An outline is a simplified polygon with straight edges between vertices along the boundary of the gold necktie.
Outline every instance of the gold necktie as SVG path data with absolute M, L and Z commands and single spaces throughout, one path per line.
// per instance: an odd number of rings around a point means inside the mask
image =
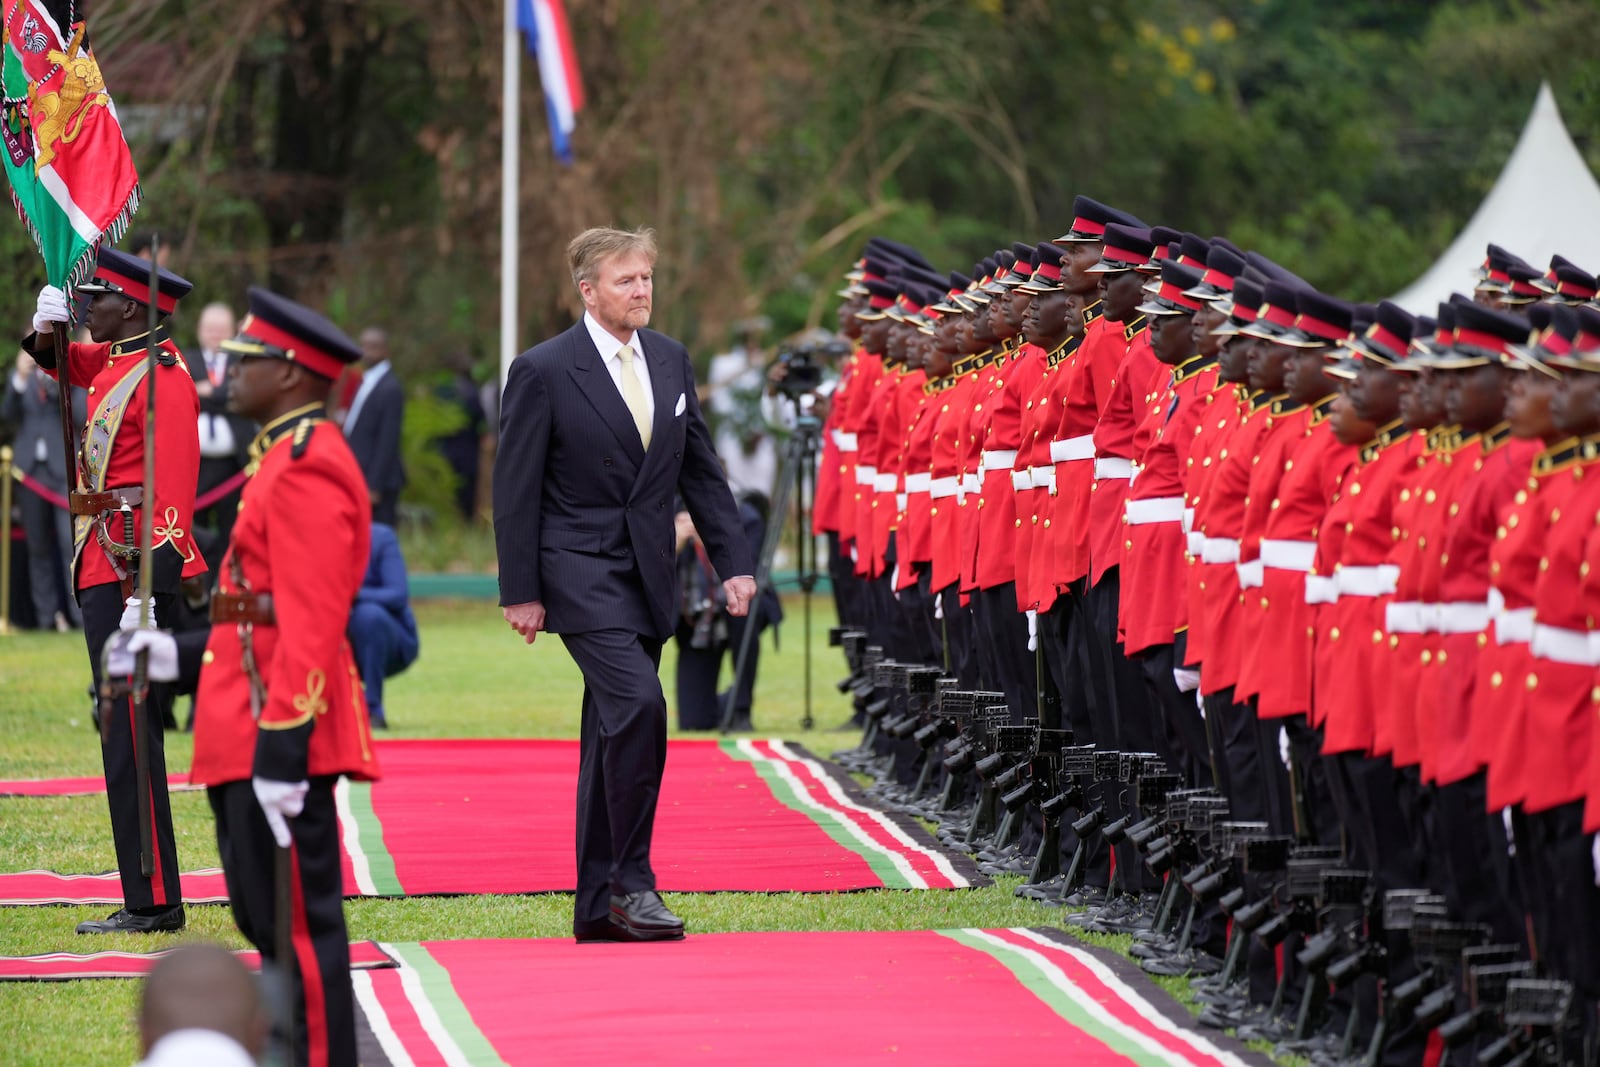
M 621 363 L 621 391 L 623 399 L 633 418 L 644 448 L 648 449 L 651 437 L 651 425 L 647 403 L 641 383 L 633 368 L 634 354 L 630 346 L 623 345 L 617 352 Z

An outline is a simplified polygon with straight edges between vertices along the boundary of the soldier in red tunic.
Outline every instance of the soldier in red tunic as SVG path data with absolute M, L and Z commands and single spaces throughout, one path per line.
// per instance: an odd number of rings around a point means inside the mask
M 75 488 L 70 497 L 74 528 L 73 574 L 97 692 L 100 687 L 102 649 L 113 632 L 139 624 L 140 606 L 133 592 L 139 567 L 138 537 L 146 488 L 153 495 L 152 584 L 155 625 L 170 624 L 182 579 L 205 573 L 206 566 L 190 535 L 199 464 L 198 399 L 192 379 L 164 322 L 192 284 L 162 268 L 155 293 L 150 292 L 150 262 L 105 247 L 90 281 L 77 287 L 88 299 L 85 321 L 93 342 L 65 344 L 68 380 L 87 389 L 90 413 L 78 447 Z M 80 923 L 77 933 L 140 932 L 182 929 L 185 922 L 166 780 L 163 723 L 171 714 L 171 688 L 158 684 L 151 688 L 145 732 L 136 737 L 131 703 L 125 697 L 114 700 L 102 720 L 102 755 L 124 907 L 107 919 Z M 61 291 L 48 286 L 40 295 L 32 334 L 21 342 L 45 371 L 60 379 L 52 332 L 66 329 L 67 309 Z M 156 344 L 155 485 L 144 487 L 148 341 Z M 149 769 L 149 797 L 139 797 L 135 765 L 138 746 L 145 746 Z M 150 821 L 152 870 L 148 877 L 141 872 L 140 821 Z M 147 330 L 152 299 L 163 321 L 152 339 Z
M 295 972 L 293 1063 L 317 1066 L 356 1063 L 355 1018 L 342 899 L 340 830 L 335 795 L 341 775 L 369 781 L 378 776 L 361 682 L 344 633 L 369 559 L 370 505 L 362 475 L 338 428 L 326 418 L 325 401 L 342 367 L 360 358 L 360 348 L 324 317 L 272 293 L 252 288 L 249 313 L 228 349 L 238 357 L 231 372 L 231 407 L 264 427 L 251 446 L 251 479 L 246 485 L 212 605 L 212 629 L 198 690 L 192 782 L 207 786 L 232 908 L 238 927 L 269 963 Z M 291 874 L 290 961 L 278 959 L 279 916 L 273 904 L 276 850 L 287 850 Z

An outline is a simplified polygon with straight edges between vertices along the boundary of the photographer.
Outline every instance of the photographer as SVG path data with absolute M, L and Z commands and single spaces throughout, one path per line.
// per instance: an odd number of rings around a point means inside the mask
M 728 700 L 735 701 L 729 728 L 738 732 L 750 732 L 754 682 L 759 662 L 760 631 L 782 620 L 782 606 L 771 587 L 761 592 L 746 617 L 728 615 L 722 585 L 698 536 L 688 511 L 680 509 L 675 517 L 680 615 L 675 635 L 678 651 L 676 674 L 679 728 L 685 730 L 715 730 L 723 721 Z M 764 494 L 744 492 L 736 497 L 740 520 L 753 554 L 759 552 L 764 538 L 768 504 Z M 724 658 L 730 659 L 737 671 L 737 657 L 747 626 L 757 626 L 744 675 L 720 693 L 718 683 Z

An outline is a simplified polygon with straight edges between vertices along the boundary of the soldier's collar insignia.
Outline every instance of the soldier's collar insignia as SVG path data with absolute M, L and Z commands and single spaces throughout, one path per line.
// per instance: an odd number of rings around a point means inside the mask
M 1046 361 L 1048 367 L 1053 367 L 1077 352 L 1083 340 L 1082 335 L 1070 337 L 1047 354 Z
M 1123 324 L 1123 333 L 1125 340 L 1131 342 L 1136 336 L 1147 328 L 1147 318 L 1144 314 L 1140 314 L 1136 317 Z
M 1442 425 L 1429 429 L 1426 434 L 1425 445 L 1427 452 L 1449 451 L 1451 447 L 1450 442 L 1459 435 L 1459 427 L 1452 425 Z
M 312 403 L 286 413 L 264 425 L 251 443 L 248 450 L 249 459 L 248 472 L 253 475 L 266 455 L 274 445 L 287 438 L 293 437 L 295 441 L 296 456 L 303 453 L 311 431 L 317 424 L 326 420 L 326 410 L 322 403 Z
M 1483 444 L 1483 452 L 1487 454 L 1505 443 L 1510 437 L 1510 428 L 1508 422 L 1502 422 L 1487 430 L 1481 435 Z
M 1270 414 L 1275 417 L 1294 413 L 1303 410 L 1306 406 L 1303 402 L 1295 401 L 1285 395 L 1281 395 L 1272 400 Z
M 120 340 L 111 344 L 109 352 L 109 357 L 115 357 L 132 354 L 143 354 L 147 348 L 147 340 L 152 335 L 147 331 L 135 337 Z M 166 324 L 162 324 L 155 332 L 153 344 L 159 346 L 167 342 L 170 338 Z M 171 366 L 172 360 L 162 360 Z M 158 353 L 158 359 L 167 353 Z
M 1082 315 L 1084 323 L 1086 327 L 1094 321 L 1102 317 L 1102 306 L 1101 301 L 1098 300 L 1084 308 Z
M 1340 394 L 1334 393 L 1316 402 L 1312 407 L 1312 425 L 1317 425 L 1325 421 L 1330 417 L 1332 407 Z
M 1280 394 L 1271 394 L 1263 390 L 1254 390 L 1248 394 L 1247 399 L 1252 412 L 1257 411 L 1264 407 L 1268 407 L 1280 398 Z
M 1581 459 L 1584 447 L 1584 441 L 1578 438 L 1568 438 L 1551 445 L 1534 459 L 1533 470 L 1534 475 L 1548 475 L 1570 467 Z
M 1411 432 L 1401 419 L 1396 419 L 1379 429 L 1377 434 L 1361 451 L 1362 462 L 1372 462 L 1381 452 L 1406 439 Z
M 983 352 L 967 356 L 956 362 L 952 370 L 952 375 L 958 377 L 983 368 L 995 361 L 995 350 L 990 349 Z
M 1178 385 L 1202 372 L 1216 363 L 1216 355 L 1206 356 L 1197 354 L 1187 359 L 1173 368 L 1173 384 Z

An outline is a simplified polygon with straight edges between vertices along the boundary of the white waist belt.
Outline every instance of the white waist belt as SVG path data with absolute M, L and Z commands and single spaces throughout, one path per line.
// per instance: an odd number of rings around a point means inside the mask
M 1497 643 L 1503 645 L 1513 643 L 1530 643 L 1534 629 L 1534 612 L 1531 607 L 1519 609 L 1502 609 L 1495 619 L 1495 631 Z
M 1051 441 L 1050 452 L 1052 462 L 1058 463 L 1092 459 L 1094 455 L 1093 434 L 1089 434 Z
M 1316 542 L 1310 541 L 1263 539 L 1260 544 L 1260 557 L 1265 566 L 1276 569 L 1287 570 L 1305 573 L 1311 570 L 1316 550 Z
M 1236 567 L 1240 588 L 1245 589 L 1260 588 L 1264 583 L 1264 562 L 1259 558 L 1251 561 L 1237 562 Z
M 1032 469 L 1012 470 L 1011 479 L 1014 490 L 1019 491 L 1031 490 L 1033 486 Z
M 960 478 L 953 476 L 932 479 L 929 488 L 931 498 L 935 500 L 954 497 L 958 494 Z
M 1394 593 L 1399 567 L 1388 564 L 1373 566 L 1349 566 L 1340 568 L 1334 577 L 1341 595 L 1373 597 Z
M 1427 621 L 1425 617 L 1425 605 L 1419 602 L 1391 602 L 1385 605 L 1385 629 L 1390 634 L 1417 634 L 1427 632 Z
M 855 470 L 856 484 L 866 486 L 875 486 L 876 472 L 876 467 L 865 465 L 858 465 Z
M 1139 525 L 1159 523 L 1181 522 L 1183 510 L 1184 498 L 1180 496 L 1174 497 L 1152 498 L 1127 501 L 1125 505 L 1127 520 L 1130 525 Z
M 841 452 L 854 452 L 858 450 L 858 439 L 856 434 L 836 430 L 832 432 L 834 441 Z
M 1186 547 L 1188 555 L 1196 559 L 1202 558 L 1204 544 L 1207 539 L 1201 534 L 1190 530 L 1186 536 Z
M 1482 602 L 1468 601 L 1436 604 L 1435 626 L 1438 631 L 1447 634 L 1480 633 L 1488 626 L 1492 617 L 1488 605 Z
M 980 455 L 980 470 L 984 471 L 1005 469 L 1009 470 L 1014 466 L 1016 459 L 1016 450 L 993 451 L 985 450 Z
M 1055 495 L 1057 487 L 1056 469 L 1053 465 L 1038 466 L 1031 468 L 1032 483 L 1033 487 L 1047 489 L 1050 495 Z
M 895 492 L 899 486 L 899 475 L 891 474 L 879 474 L 875 475 L 874 487 L 877 492 Z
M 1321 604 L 1331 604 L 1337 601 L 1339 594 L 1339 589 L 1334 577 L 1307 574 L 1306 580 L 1305 602 L 1312 605 Z
M 1505 609 L 1505 600 L 1502 592 L 1496 588 L 1491 587 L 1487 592 L 1486 605 L 1491 618 L 1498 617 Z
M 897 512 L 906 512 L 908 501 L 908 494 L 904 492 L 896 493 L 896 504 Z
M 1185 507 L 1182 514 L 1182 519 L 1183 529 L 1186 535 L 1190 535 L 1193 528 L 1193 523 L 1195 516 L 1195 507 Z
M 1203 562 L 1216 564 L 1227 563 L 1236 563 L 1239 558 L 1239 543 L 1237 539 L 1204 537 L 1200 557 Z
M 981 481 L 980 476 L 976 473 L 968 473 L 963 476 L 961 484 L 961 488 L 964 493 L 973 494 L 979 492 L 981 488 Z
M 1566 629 L 1535 623 L 1532 628 L 1530 650 L 1535 656 L 1561 663 L 1583 666 L 1600 666 L 1591 649 L 1590 631 Z
M 917 493 L 929 491 L 932 483 L 932 473 L 923 473 L 906 475 L 905 488 L 906 493 Z
M 1128 459 L 1116 457 L 1095 458 L 1094 465 L 1094 475 L 1097 480 L 1112 479 L 1129 479 L 1133 478 L 1134 468 L 1132 462 Z

